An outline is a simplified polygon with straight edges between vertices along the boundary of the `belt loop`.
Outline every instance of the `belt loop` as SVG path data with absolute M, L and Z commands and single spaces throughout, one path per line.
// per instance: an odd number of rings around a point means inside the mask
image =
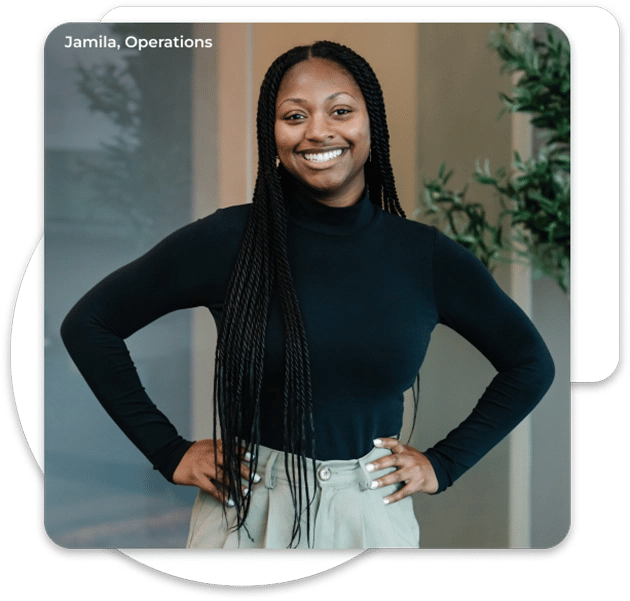
M 275 465 L 279 452 L 273 451 L 270 456 L 265 469 L 264 482 L 265 487 L 269 489 L 274 489 L 276 482 L 276 474 Z
M 364 491 L 370 488 L 371 482 L 372 480 L 370 474 L 367 470 L 365 466 L 367 462 L 366 457 L 362 457 L 358 459 L 359 466 L 363 477 L 359 482 L 359 487 L 360 491 Z

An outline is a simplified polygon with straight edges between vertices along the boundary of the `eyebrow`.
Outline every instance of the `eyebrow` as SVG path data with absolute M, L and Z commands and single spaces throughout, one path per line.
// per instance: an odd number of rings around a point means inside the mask
M 307 104 L 307 100 L 299 98 L 287 98 L 281 102 L 278 106 L 279 107 L 286 102 L 294 102 L 300 104 Z M 340 95 L 346 94 L 347 95 L 354 99 L 354 97 L 347 92 L 341 91 L 330 95 L 324 101 L 329 101 Z

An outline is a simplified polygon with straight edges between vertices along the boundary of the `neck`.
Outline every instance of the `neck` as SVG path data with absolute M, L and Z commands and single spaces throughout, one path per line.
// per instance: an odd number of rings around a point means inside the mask
M 297 225 L 323 234 L 347 236 L 359 233 L 370 226 L 377 214 L 378 210 L 370 201 L 365 187 L 354 203 L 337 206 L 330 204 L 330 200 L 323 201 L 315 198 L 311 190 L 302 185 L 298 185 L 295 179 L 291 178 L 284 181 L 284 193 L 289 214 L 289 220 Z

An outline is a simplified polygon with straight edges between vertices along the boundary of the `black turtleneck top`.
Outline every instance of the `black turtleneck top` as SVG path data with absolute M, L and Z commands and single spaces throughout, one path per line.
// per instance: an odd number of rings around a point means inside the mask
M 554 364 L 542 339 L 522 310 L 504 293 L 478 259 L 432 227 L 392 215 L 371 204 L 366 195 L 353 207 L 333 208 L 295 192 L 290 196 L 287 241 L 288 256 L 307 336 L 311 369 L 315 440 L 318 460 L 359 458 L 371 450 L 375 438 L 396 435 L 402 427 L 404 391 L 411 387 L 425 356 L 432 330 L 439 322 L 455 330 L 484 354 L 498 372 L 467 419 L 425 453 L 435 469 L 441 493 L 500 441 L 531 411 L 548 389 L 554 377 Z M 158 470 L 171 482 L 175 469 L 192 442 L 184 439 L 146 395 L 123 339 L 170 311 L 205 305 L 219 324 L 228 282 L 239 251 L 251 204 L 224 208 L 174 232 L 141 257 L 102 280 L 75 305 L 62 324 L 61 334 L 69 353 L 99 401 L 122 430 Z M 278 297 L 271 296 L 262 387 L 261 445 L 283 449 L 282 388 L 284 342 Z

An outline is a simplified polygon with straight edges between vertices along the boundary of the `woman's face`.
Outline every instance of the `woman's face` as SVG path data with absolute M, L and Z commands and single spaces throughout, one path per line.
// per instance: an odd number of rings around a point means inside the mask
M 365 188 L 364 165 L 368 158 L 370 147 L 370 133 L 368 112 L 362 93 L 351 75 L 334 62 L 326 59 L 314 58 L 298 63 L 286 72 L 282 80 L 276 101 L 275 140 L 279 159 L 288 172 L 310 188 L 316 198 L 333 206 L 347 206 L 356 203 Z

